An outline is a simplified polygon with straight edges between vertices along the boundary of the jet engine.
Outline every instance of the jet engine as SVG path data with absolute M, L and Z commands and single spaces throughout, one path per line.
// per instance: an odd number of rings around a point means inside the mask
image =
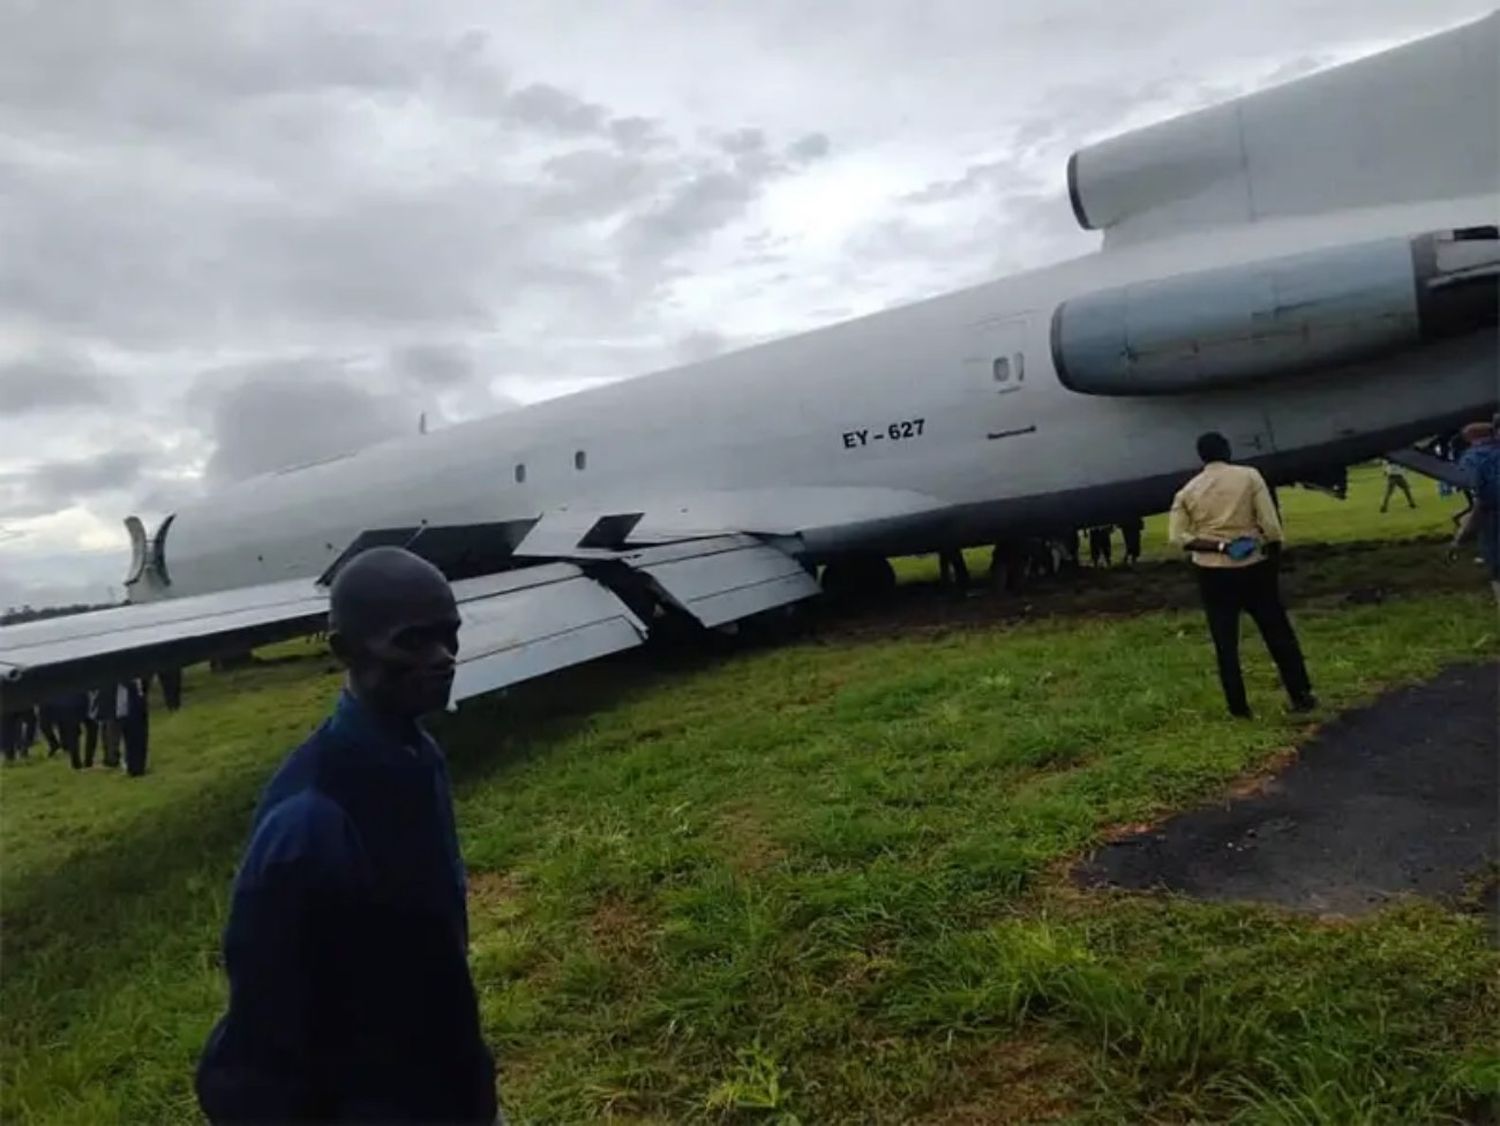
M 1052 356 L 1060 381 L 1073 392 L 1113 396 L 1159 395 L 1208 390 L 1353 363 L 1446 337 L 1492 328 L 1497 322 L 1497 280 L 1500 276 L 1500 234 L 1494 226 L 1427 233 L 1409 238 L 1388 238 L 1121 286 L 1070 299 L 1056 308 L 1051 325 Z

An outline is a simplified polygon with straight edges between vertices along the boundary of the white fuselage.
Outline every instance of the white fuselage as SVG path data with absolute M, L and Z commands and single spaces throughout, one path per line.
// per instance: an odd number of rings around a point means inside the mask
M 1112 286 L 1375 238 L 1496 222 L 1494 195 L 1244 225 L 1109 251 L 746 350 L 247 481 L 179 512 L 164 542 L 170 596 L 320 574 L 362 530 L 528 520 L 561 510 L 644 513 L 642 529 L 747 532 L 800 537 L 801 549 L 813 557 L 858 551 L 918 551 L 995 539 L 1019 527 L 1076 525 L 1159 509 L 1194 465 L 1194 438 L 1210 428 L 1227 434 L 1239 455 L 1285 480 L 1315 465 L 1369 456 L 1494 405 L 1495 332 L 1481 332 L 1354 365 L 1202 393 L 1137 398 L 1079 395 L 1058 383 L 1047 338 L 1053 310 L 1064 300 Z M 994 358 L 1015 356 L 1004 380 L 997 379 Z

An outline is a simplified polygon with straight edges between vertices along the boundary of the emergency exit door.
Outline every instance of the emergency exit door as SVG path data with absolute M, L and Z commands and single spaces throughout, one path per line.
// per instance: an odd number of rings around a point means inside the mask
M 978 323 L 970 330 L 965 366 L 972 393 L 981 405 L 979 417 L 987 439 L 998 440 L 1035 432 L 1034 420 L 1030 419 L 1027 362 L 1028 319 L 1022 317 L 1011 317 Z

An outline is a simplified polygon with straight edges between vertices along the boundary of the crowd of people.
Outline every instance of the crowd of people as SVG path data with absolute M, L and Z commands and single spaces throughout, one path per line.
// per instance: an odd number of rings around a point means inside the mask
M 0 754 L 7 763 L 29 758 L 39 736 L 45 743 L 49 759 L 65 752 L 74 771 L 93 768 L 98 757 L 103 768 L 123 769 L 128 776 L 138 777 L 146 773 L 149 744 L 149 697 L 153 680 L 160 686 L 163 705 L 171 712 L 181 706 L 182 670 L 172 667 L 140 678 L 129 678 L 96 688 L 59 695 L 38 706 L 9 709 L 0 714 Z
M 1028 580 L 1048 577 L 1082 568 L 1082 543 L 1087 540 L 1090 566 L 1097 567 L 1114 567 L 1113 533 L 1118 530 L 1122 543 L 1121 563 L 1129 568 L 1141 558 L 1144 518 L 1136 517 L 1116 524 L 1071 529 L 1058 536 L 1032 538 L 994 544 L 991 562 L 992 582 L 1014 593 Z M 949 582 L 951 564 L 944 562 L 943 581 Z

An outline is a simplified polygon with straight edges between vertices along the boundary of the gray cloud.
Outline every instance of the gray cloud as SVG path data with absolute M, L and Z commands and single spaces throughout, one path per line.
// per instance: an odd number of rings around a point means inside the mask
M 585 100 L 548 83 L 534 83 L 515 92 L 504 105 L 508 116 L 521 125 L 549 129 L 565 134 L 591 134 L 603 131 L 610 116 L 605 107 Z
M 959 177 L 934 181 L 917 191 L 900 196 L 901 202 L 917 204 L 944 203 L 970 196 L 978 192 L 998 190 L 1015 183 L 1018 177 L 1028 179 L 1011 159 L 999 159 L 970 165 Z
M 44 410 L 102 405 L 110 400 L 109 383 L 87 357 L 63 351 L 48 355 L 31 356 L 0 365 L 0 409 L 12 416 Z
M 831 142 L 828 136 L 822 133 L 809 133 L 800 138 L 788 147 L 787 154 L 793 161 L 806 162 L 821 159 L 829 155 L 831 148 Z
M 99 493 L 130 490 L 141 481 L 149 461 L 145 453 L 128 450 L 107 450 L 95 455 L 74 459 L 46 462 L 24 471 L 0 474 L 0 518 L 23 518 L 63 509 Z
M 636 115 L 615 118 L 610 121 L 608 127 L 608 134 L 611 140 L 622 149 L 628 151 L 643 151 L 667 143 L 667 139 L 661 130 L 660 123 L 649 118 Z
M 418 402 L 398 394 L 370 390 L 357 372 L 319 359 L 269 362 L 242 371 L 206 373 L 194 389 L 194 400 L 207 410 L 214 449 L 204 472 L 209 484 L 225 484 L 263 473 L 352 451 L 387 438 L 415 432 L 422 408 Z
M 676 356 L 682 363 L 691 363 L 709 359 L 726 351 L 733 345 L 731 339 L 723 333 L 708 329 L 701 329 L 687 334 L 677 341 L 674 350 Z
M 633 216 L 621 229 L 619 238 L 628 260 L 667 259 L 686 246 L 699 241 L 743 216 L 751 204 L 771 182 L 792 173 L 819 159 L 829 151 L 828 139 L 820 134 L 807 135 L 790 145 L 786 159 L 771 152 L 761 129 L 742 129 L 719 137 L 719 147 L 731 158 L 728 164 L 704 162 L 685 177 L 680 178 L 649 207 Z
M 390 368 L 400 376 L 419 385 L 440 390 L 461 387 L 472 378 L 474 366 L 470 354 L 464 346 L 432 343 L 404 345 L 392 351 L 389 360 Z
M 766 136 L 763 129 L 745 127 L 722 135 L 717 143 L 726 152 L 735 156 L 742 156 L 764 151 L 766 144 Z

